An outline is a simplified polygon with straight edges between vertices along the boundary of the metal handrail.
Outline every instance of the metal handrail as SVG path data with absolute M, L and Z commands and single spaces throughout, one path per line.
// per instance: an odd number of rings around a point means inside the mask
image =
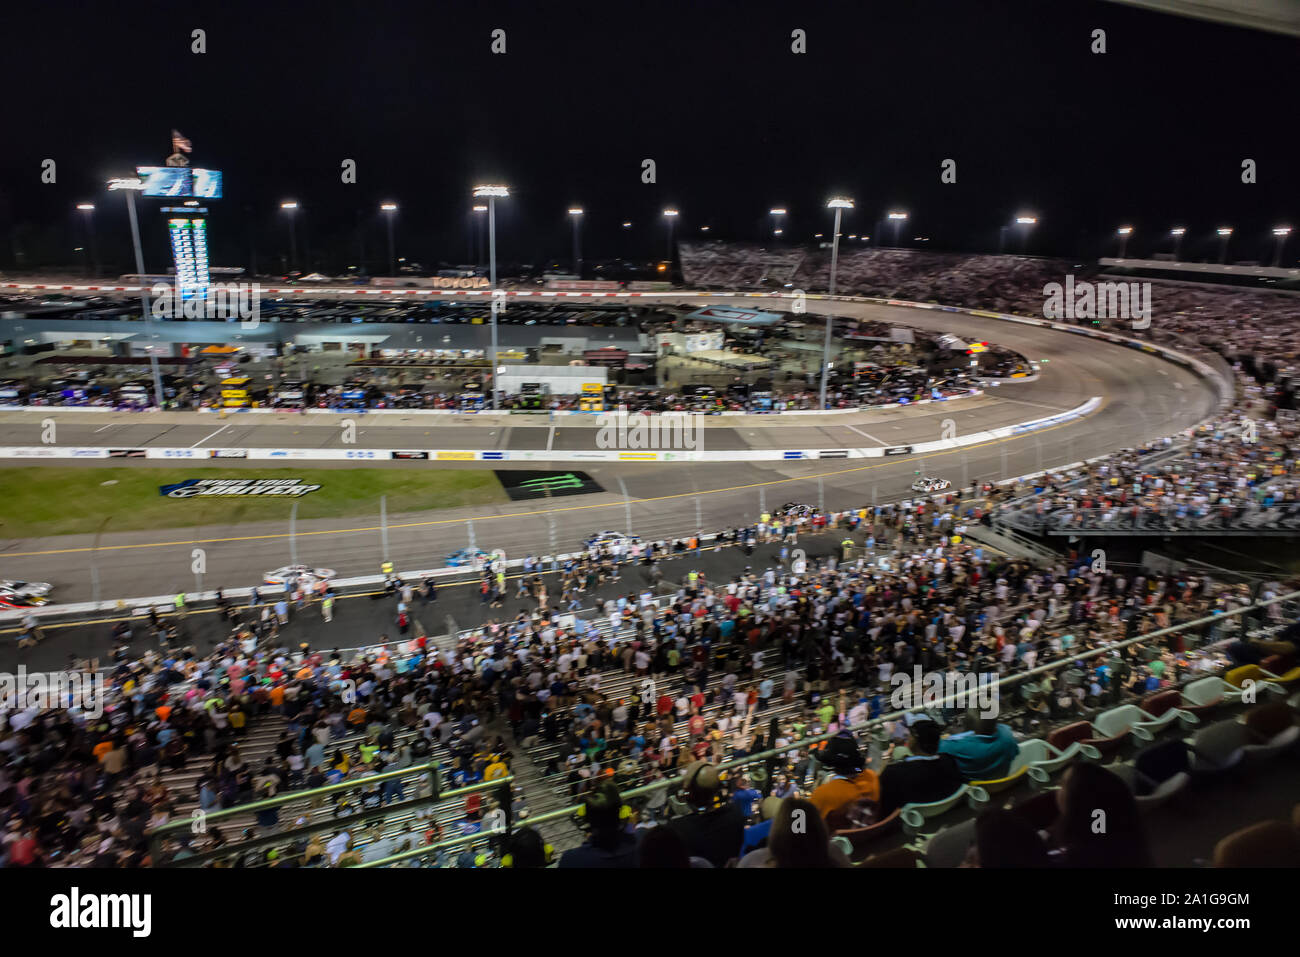
M 300 800 L 331 795 L 365 785 L 380 783 L 409 775 L 425 773 L 434 774 L 438 773 L 438 766 L 434 761 L 423 764 L 380 773 L 307 790 L 297 790 L 273 797 L 208 812 L 202 812 L 205 823 L 223 820 L 236 815 L 275 808 Z M 155 829 L 153 834 L 160 837 L 191 826 L 189 821 L 180 820 L 170 822 Z
M 315 823 L 227 845 L 174 861 L 167 865 L 184 868 L 196 867 L 208 862 L 262 847 L 285 844 L 315 833 L 339 830 L 339 820 Z M 512 774 L 501 778 L 478 783 L 441 794 L 436 793 L 423 798 L 416 798 L 377 808 L 361 810 L 347 819 L 352 827 L 377 819 L 381 820 L 395 812 L 433 807 L 453 799 L 488 790 L 504 788 L 508 791 L 515 779 Z

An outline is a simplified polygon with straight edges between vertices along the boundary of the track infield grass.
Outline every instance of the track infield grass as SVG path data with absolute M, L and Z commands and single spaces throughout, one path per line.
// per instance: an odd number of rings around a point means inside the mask
M 381 496 L 385 496 L 388 515 L 444 508 L 487 505 L 509 501 L 493 471 L 417 469 L 329 469 L 111 468 L 0 468 L 0 539 L 36 538 L 63 535 L 179 528 L 288 520 L 294 500 L 298 502 L 298 520 L 365 516 L 378 524 Z M 196 479 L 295 479 L 322 487 L 300 496 L 199 496 L 172 499 L 160 493 L 160 486 Z

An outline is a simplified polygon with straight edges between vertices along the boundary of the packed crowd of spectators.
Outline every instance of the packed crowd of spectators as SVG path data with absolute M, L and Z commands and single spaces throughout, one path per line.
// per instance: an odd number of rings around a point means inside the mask
M 1296 377 L 1300 374 L 1300 297 L 1233 286 L 1154 280 L 1139 276 L 1096 275 L 1094 270 L 1069 261 L 1011 256 L 944 254 L 892 249 L 841 248 L 836 277 L 838 293 L 934 303 L 1043 317 L 1047 283 L 1064 283 L 1067 276 L 1098 281 L 1151 282 L 1151 327 L 1137 330 L 1127 318 L 1102 320 L 1098 324 L 1115 332 L 1218 353 L 1232 362 L 1242 361 L 1260 381 L 1277 382 L 1288 395 L 1283 407 L 1295 408 Z M 785 257 L 797 267 L 788 275 L 755 267 L 783 253 L 749 243 L 713 243 L 684 243 L 680 246 L 685 280 L 693 286 L 744 288 L 745 284 L 774 289 L 822 290 L 828 287 L 830 254 L 827 248 Z
M 981 510 L 953 496 L 944 501 L 770 520 L 718 534 L 718 547 L 791 546 L 812 529 L 851 539 L 862 558 L 811 564 L 800 572 L 779 563 L 714 584 L 693 570 L 674 588 L 663 584 L 662 566 L 672 555 L 688 559 L 702 546 L 698 538 L 593 552 L 557 569 L 558 591 L 549 593 L 539 564 L 514 594 L 528 603 L 512 619 L 494 621 L 437 651 L 421 637 L 382 645 L 358 658 L 280 647 L 274 626 L 284 609 L 248 615 L 231 608 L 232 638 L 209 654 L 167 648 L 111 667 L 109 700 L 101 718 L 73 710 L 10 712 L 0 735 L 0 797 L 9 863 L 120 866 L 149 865 L 148 833 L 194 803 L 203 811 L 400 767 L 440 754 L 449 781 L 459 785 L 506 775 L 519 756 L 495 728 L 503 718 L 523 747 L 558 742 L 564 755 L 548 769 L 577 797 L 608 781 L 626 786 L 677 774 L 697 760 L 721 761 L 856 724 L 888 709 L 889 677 L 915 668 L 1013 674 L 1066 654 L 1199 616 L 1214 604 L 1242 600 L 1199 579 L 1092 572 L 1084 561 L 1043 568 L 998 559 L 974 545 L 950 543 Z M 1173 643 L 1141 658 L 1131 650 L 1095 666 L 1059 696 L 1046 681 L 1026 703 L 1019 729 L 1027 734 L 1133 689 L 1153 689 L 1213 663 Z M 352 863 L 441 839 L 443 824 L 415 819 L 405 835 L 349 836 L 322 855 L 312 840 L 293 850 L 295 859 Z M 595 623 L 571 611 L 633 562 L 647 566 L 652 587 L 601 603 Z M 239 741 L 251 724 L 274 715 L 285 724 L 274 751 L 256 768 L 240 756 Z M 770 780 L 779 797 L 813 789 L 811 752 L 792 749 Z M 399 784 L 369 788 L 328 812 L 340 817 L 409 796 Z M 231 838 L 215 826 L 199 837 L 180 831 L 163 852 L 175 858 L 222 847 Z M 628 698 L 607 701 L 600 693 L 601 677 L 626 669 L 640 682 Z M 196 794 L 172 794 L 165 773 L 198 765 Z M 479 804 L 456 826 L 467 834 L 495 809 Z M 273 811 L 260 814 L 253 835 L 288 825 Z M 644 821 L 664 819 L 667 810 L 638 807 Z M 768 709 L 784 707 L 782 720 L 764 723 Z M 470 856 L 497 861 L 484 845 Z M 900 723 L 890 734 L 898 742 L 908 729 Z
M 1044 285 L 1078 269 L 1065 262 L 1027 257 L 929 253 L 892 249 L 863 249 L 841 244 L 836 271 L 836 293 L 948 304 L 1028 315 L 1042 314 Z M 792 269 L 759 270 L 755 265 L 779 255 L 779 251 L 742 243 L 683 243 L 679 245 L 685 281 L 691 286 L 743 288 L 747 285 L 765 285 L 775 289 L 787 286 L 816 292 L 829 287 L 831 252 L 828 248 L 788 255 Z
M 1135 451 L 1110 456 L 1088 467 L 1081 478 L 1059 486 L 1049 485 L 1040 496 L 1001 517 L 1019 527 L 1035 531 L 1066 528 L 1104 531 L 1119 529 L 1161 531 L 1198 529 L 1215 530 L 1245 525 L 1272 528 L 1294 527 L 1300 518 L 1300 481 L 1294 447 L 1300 429 L 1265 419 L 1256 420 L 1234 412 L 1199 428 L 1181 450 L 1156 457 Z

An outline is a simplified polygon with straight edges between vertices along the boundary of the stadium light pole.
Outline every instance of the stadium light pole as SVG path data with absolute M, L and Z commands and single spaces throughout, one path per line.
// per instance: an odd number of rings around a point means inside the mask
M 1176 227 L 1171 230 L 1170 234 L 1174 237 L 1174 244 L 1173 261 L 1179 261 L 1180 250 L 1183 236 L 1185 235 L 1186 229 L 1183 227 Z
M 475 234 L 474 253 L 476 267 L 481 265 L 485 256 L 484 249 L 485 235 L 480 218 L 476 215 L 474 219 L 474 230 Z M 488 212 L 488 206 L 483 204 L 473 204 L 472 211 L 475 215 Z
M 783 235 L 783 221 L 788 212 L 787 208 L 778 206 L 770 209 L 769 213 L 773 218 L 773 236 L 779 236 Z
M 1126 258 L 1126 249 L 1129 236 L 1133 233 L 1133 226 L 1122 226 L 1117 229 L 1117 235 L 1119 238 L 1119 258 L 1122 259 Z
M 380 204 L 380 210 L 386 214 L 390 272 L 391 276 L 397 276 L 394 236 L 394 216 L 399 207 L 394 203 L 389 202 Z
M 1281 263 L 1283 248 L 1292 230 L 1290 226 L 1273 228 L 1272 233 L 1276 241 L 1275 253 L 1273 263 L 1273 267 L 1279 267 Z
M 583 214 L 583 208 L 574 205 L 567 210 L 572 223 L 573 235 L 573 264 L 574 274 L 581 279 L 580 231 L 580 224 Z
M 1232 227 L 1221 227 L 1216 230 L 1220 243 L 1219 264 L 1225 264 L 1227 252 L 1228 243 L 1233 232 Z
M 834 227 L 832 241 L 832 256 L 828 292 L 830 297 L 834 297 L 835 291 L 841 220 L 843 209 L 853 210 L 854 206 L 852 199 L 837 197 L 828 201 L 827 208 L 834 209 Z M 820 390 L 820 409 L 825 410 L 830 360 L 832 329 L 832 318 L 828 313 L 826 321 Z
M 493 294 L 496 290 L 495 207 L 495 199 L 509 197 L 509 188 L 501 185 L 481 185 L 473 188 L 472 195 L 476 198 L 487 198 L 488 204 L 490 289 Z M 491 334 L 491 406 L 494 411 L 498 408 L 497 389 L 497 360 L 498 349 L 497 306 L 495 296 L 492 301 L 490 322 Z
M 1015 221 L 1018 226 L 1023 227 L 1020 233 L 1020 250 L 1022 254 L 1026 252 L 1029 231 L 1037 224 L 1037 218 L 1029 215 L 1022 215 L 1017 217 Z
M 84 214 L 88 238 L 89 259 L 92 275 L 98 276 L 99 270 L 94 224 L 94 215 L 95 205 L 91 203 L 79 203 L 76 208 Z
M 144 267 L 142 250 L 135 201 L 135 192 L 145 189 L 143 180 L 136 178 L 115 178 L 108 182 L 108 190 L 120 190 L 126 192 L 128 211 L 133 243 L 135 261 L 141 294 L 142 316 L 150 338 L 149 351 L 151 370 L 154 386 L 155 404 L 160 412 L 163 408 L 163 392 L 158 362 L 153 343 L 153 319 L 149 301 L 149 292 Z
M 899 244 L 899 234 L 902 223 L 909 218 L 908 213 L 900 211 L 892 211 L 887 214 L 887 218 L 893 223 L 894 245 L 897 248 Z
M 680 215 L 678 210 L 674 208 L 667 208 L 663 210 L 663 214 L 667 227 L 667 254 L 670 265 L 673 258 L 673 241 L 674 227 L 676 220 Z
M 295 201 L 281 202 L 280 207 L 287 215 L 289 225 L 290 243 L 290 256 L 288 272 L 296 268 L 296 228 L 295 224 L 296 214 L 299 204 Z

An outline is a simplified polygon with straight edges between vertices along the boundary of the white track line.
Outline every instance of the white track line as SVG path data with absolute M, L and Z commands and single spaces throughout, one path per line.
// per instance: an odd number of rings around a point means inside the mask
M 1004 395 L 998 395 L 996 398 L 1000 401 L 1021 404 L 1043 408 L 1058 412 L 1067 411 L 1069 407 L 1058 406 L 1040 402 L 1012 398 Z
M 196 448 L 204 442 L 230 427 L 228 424 L 222 426 L 207 436 L 193 444 L 190 448 Z
M 888 443 L 856 427 L 847 424 L 845 427 L 857 433 L 878 443 L 882 446 L 888 446 Z

